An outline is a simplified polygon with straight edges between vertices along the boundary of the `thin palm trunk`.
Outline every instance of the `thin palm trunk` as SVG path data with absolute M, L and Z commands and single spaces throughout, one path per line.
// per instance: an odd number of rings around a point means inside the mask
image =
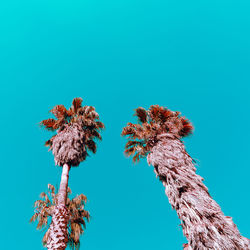
M 68 239 L 67 230 L 67 226 L 69 217 L 67 208 L 66 207 L 67 194 L 68 184 L 69 173 L 70 167 L 68 164 L 64 164 L 63 166 L 60 186 L 57 198 L 57 203 L 55 208 L 54 209 L 53 213 L 52 220 L 49 230 L 49 235 L 47 245 L 47 249 L 51 250 L 60 249 L 58 250 L 63 250 L 66 248 Z
M 174 135 L 167 133 L 159 136 L 155 145 L 148 156 L 148 165 L 153 164 L 155 172 L 162 182 L 165 188 L 165 192 L 171 205 L 177 212 L 178 216 L 182 222 L 183 232 L 189 243 L 184 245 L 184 249 L 196 249 L 203 250 L 207 249 L 226 250 L 232 249 L 243 250 L 250 249 L 250 243 L 248 239 L 242 236 L 230 217 L 224 215 L 220 207 L 212 198 L 209 193 L 207 188 L 203 183 L 203 178 L 196 174 L 196 169 L 191 158 L 186 151 L 183 143 Z

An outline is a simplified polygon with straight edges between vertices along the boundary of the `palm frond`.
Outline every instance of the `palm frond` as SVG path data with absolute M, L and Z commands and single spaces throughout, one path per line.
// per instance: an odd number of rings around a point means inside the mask
M 58 121 L 57 119 L 54 126 L 57 130 L 58 129 L 64 125 L 66 122 L 67 124 L 67 120 L 63 117 L 59 117 L 61 118 L 58 118 Z
M 147 112 L 144 108 L 140 107 L 135 110 L 135 114 L 133 115 L 137 116 L 139 121 L 143 123 L 147 122 Z
M 137 152 L 133 158 L 132 157 L 133 161 L 134 162 L 139 162 L 140 154 L 138 153 Z
M 89 133 L 89 138 L 91 139 L 95 139 L 102 140 L 102 138 L 100 134 L 97 130 L 89 130 L 88 133 L 89 131 L 88 135 Z
M 52 147 L 52 140 L 50 139 L 46 141 L 44 145 L 50 148 Z
M 83 99 L 78 97 L 79 98 L 74 98 L 73 100 L 71 109 L 72 109 L 74 114 L 77 114 L 78 110 L 82 107 L 82 103 Z
M 35 222 L 37 219 L 39 214 L 37 213 L 35 213 L 31 218 L 29 222 Z
M 47 242 L 49 237 L 49 230 L 47 230 L 46 233 L 45 233 L 43 238 L 42 241 L 43 246 L 46 247 Z
M 105 127 L 105 126 L 102 122 L 98 121 L 96 123 L 97 129 L 104 129 Z
M 91 152 L 95 154 L 97 149 L 96 143 L 92 140 L 88 140 L 86 144 L 87 149 L 91 151 Z
M 67 192 L 67 194 L 68 196 L 72 194 L 72 192 L 70 188 L 71 187 L 68 187 Z
M 55 194 L 55 188 L 52 184 L 48 184 L 48 189 L 50 194 Z
M 56 105 L 56 106 L 52 108 L 49 112 L 51 112 L 55 117 L 59 119 L 61 118 L 65 118 L 67 115 L 67 109 L 63 106 L 65 105 Z
M 56 130 L 56 125 L 55 127 L 56 121 L 56 120 L 52 118 L 49 118 L 49 119 L 41 121 L 40 124 L 40 125 L 45 127 L 45 129 L 52 131 Z
M 125 147 L 125 151 L 124 152 L 127 156 L 131 156 L 134 155 L 133 157 L 133 161 L 135 162 L 139 162 L 140 159 L 146 157 L 147 153 L 148 153 L 147 146 L 144 141 L 128 141 Z
M 127 149 L 131 147 L 131 146 L 135 146 L 141 143 L 140 141 L 128 141 L 125 146 L 125 149 Z
M 187 136 L 191 134 L 194 128 L 190 122 L 189 120 L 184 117 L 181 117 L 181 120 L 183 127 L 180 132 L 180 134 L 182 137 Z
M 133 146 L 129 148 L 124 151 L 127 156 L 130 156 L 136 153 L 136 148 L 137 147 Z
M 166 108 L 162 107 L 158 105 L 151 105 L 149 109 L 149 115 L 150 119 L 154 122 L 163 124 L 163 123 L 167 121 L 167 119 L 176 113 L 169 110 Z

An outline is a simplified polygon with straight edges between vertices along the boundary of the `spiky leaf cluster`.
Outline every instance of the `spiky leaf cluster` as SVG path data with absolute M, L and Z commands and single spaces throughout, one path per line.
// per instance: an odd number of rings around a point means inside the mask
M 64 164 L 68 164 L 71 166 L 78 166 L 80 162 L 84 160 L 88 154 L 87 152 L 90 151 L 96 154 L 96 144 L 95 139 L 102 139 L 100 132 L 104 127 L 104 123 L 100 122 L 98 114 L 93 106 L 82 106 L 82 98 L 74 98 L 71 106 L 68 111 L 63 105 L 57 105 L 50 111 L 57 119 L 50 118 L 46 120 L 43 120 L 40 124 L 48 130 L 53 131 L 57 130 L 57 134 L 45 143 L 45 145 L 50 147 L 55 157 L 55 161 L 57 165 L 61 166 Z
M 158 141 L 157 136 L 162 135 L 160 134 L 170 133 L 179 138 L 184 137 L 192 133 L 193 127 L 189 121 L 189 120 L 182 116 L 180 112 L 174 112 L 164 107 L 157 105 L 153 105 L 147 110 L 141 107 L 137 108 L 134 115 L 138 118 L 138 124 L 129 123 L 124 127 L 122 132 L 122 136 L 128 136 L 128 141 L 125 147 L 125 153 L 128 157 L 133 155 L 133 162 L 139 161 L 141 157 L 142 158 L 146 157 L 150 150 L 155 144 Z
M 79 238 L 80 240 L 80 235 L 84 233 L 84 229 L 86 228 L 86 221 L 89 221 L 90 216 L 88 211 L 84 210 L 85 204 L 87 199 L 85 195 L 81 194 L 72 199 L 67 198 L 66 206 L 68 210 L 69 214 L 68 231 L 68 238 L 69 246 L 73 249 L 79 249 L 80 243 Z M 38 200 L 34 203 L 35 211 L 33 216 L 31 217 L 30 222 L 38 221 L 37 229 L 48 229 L 51 222 L 50 218 L 52 218 L 53 213 L 53 209 L 55 208 L 57 200 L 57 195 L 55 192 L 55 188 L 52 184 L 48 184 L 48 195 L 44 192 L 41 193 L 40 196 L 43 200 Z M 44 236 L 42 241 L 44 246 L 47 244 L 48 236 L 48 230 Z M 70 195 L 72 193 L 69 187 L 66 194 Z
M 80 235 L 83 234 L 85 227 L 86 229 L 86 224 L 85 220 L 89 222 L 90 216 L 88 212 L 84 209 L 86 200 L 86 195 L 85 197 L 82 193 L 70 201 L 68 198 L 67 204 L 68 202 L 69 215 L 68 236 L 69 242 L 68 240 L 69 246 L 73 249 L 79 249 L 80 243 Z
M 48 185 L 48 194 L 47 194 L 44 192 L 41 193 L 40 196 L 42 198 L 41 200 L 37 200 L 34 204 L 35 209 L 34 214 L 29 221 L 32 222 L 38 221 L 37 228 L 38 229 L 42 229 L 48 225 L 48 221 L 49 217 L 51 217 L 53 213 L 53 209 L 55 205 L 56 199 L 55 188 L 53 185 L 49 184 Z

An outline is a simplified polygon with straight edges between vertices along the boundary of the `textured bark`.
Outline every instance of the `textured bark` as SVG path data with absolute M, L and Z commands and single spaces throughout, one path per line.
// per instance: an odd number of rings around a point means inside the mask
M 52 215 L 52 220 L 48 233 L 48 239 L 46 247 L 50 250 L 62 250 L 66 249 L 68 240 L 67 230 L 67 226 L 69 217 L 68 211 L 66 207 L 62 205 L 57 205 L 54 210 L 53 217 Z
M 84 131 L 81 126 L 77 123 L 72 123 L 74 124 L 68 125 L 66 123 L 62 129 L 58 131 L 57 135 L 52 139 L 52 150 L 54 157 L 56 165 L 62 166 L 65 164 L 67 164 L 71 166 L 77 166 L 81 163 L 80 162 L 85 160 L 87 155 L 87 153 L 85 147 L 85 135 Z
M 68 236 L 67 227 L 69 218 L 69 214 L 66 205 L 67 196 L 68 182 L 70 166 L 64 163 L 63 167 L 60 186 L 57 198 L 57 203 L 53 212 L 52 221 L 49 229 L 47 247 L 50 250 L 56 249 L 63 250 L 66 248 L 68 240 Z
M 158 137 L 158 141 L 149 154 L 147 159 L 149 165 L 152 164 L 155 172 L 162 182 L 165 187 L 165 192 L 173 209 L 175 209 L 182 223 L 183 232 L 189 243 L 184 245 L 184 249 L 189 250 L 196 249 L 203 250 L 207 249 L 226 250 L 234 249 L 241 250 L 245 250 L 250 249 L 250 240 L 242 236 L 234 223 L 233 224 L 232 218 L 224 215 L 220 207 L 212 198 L 208 192 L 207 188 L 203 183 L 203 178 L 196 174 L 196 169 L 193 163 L 192 158 L 188 155 L 182 142 L 172 134 L 164 134 Z

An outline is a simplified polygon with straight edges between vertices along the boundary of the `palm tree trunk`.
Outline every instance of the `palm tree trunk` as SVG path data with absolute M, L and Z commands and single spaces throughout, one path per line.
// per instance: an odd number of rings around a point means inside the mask
M 70 166 L 68 164 L 64 164 L 63 167 L 61 178 L 60 186 L 58 194 L 58 199 L 57 201 L 58 205 L 66 205 L 67 195 L 68 184 L 69 174 Z
M 53 212 L 52 221 L 49 230 L 49 235 L 47 245 L 47 249 L 51 250 L 60 249 L 58 250 L 63 250 L 66 248 L 68 239 L 67 227 L 68 221 L 68 211 L 66 205 L 67 196 L 68 182 L 70 166 L 68 164 L 64 164 L 63 167 L 60 186 L 57 198 L 57 203 L 55 208 Z
M 209 193 L 207 188 L 203 183 L 203 178 L 196 174 L 196 169 L 194 166 L 192 158 L 188 155 L 183 144 L 178 138 L 171 134 L 162 134 L 157 139 L 156 145 L 152 149 L 147 159 L 149 165 L 152 164 L 155 172 L 162 182 L 165 188 L 165 192 L 173 209 L 175 209 L 182 223 L 183 232 L 189 243 L 184 245 L 184 249 L 189 250 L 193 250 L 197 249 L 202 250 L 208 249 L 225 250 L 237 249 L 238 250 L 245 250 L 250 249 L 250 241 L 246 238 L 241 236 L 237 226 L 233 223 L 232 218 L 224 215 L 220 207 L 212 198 Z

